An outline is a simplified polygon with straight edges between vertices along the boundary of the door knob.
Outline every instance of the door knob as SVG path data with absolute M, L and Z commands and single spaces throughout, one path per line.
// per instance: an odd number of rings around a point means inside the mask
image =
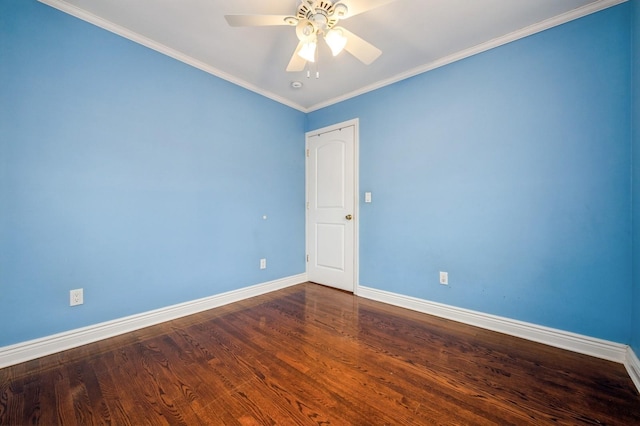
M 352 220 L 352 216 L 353 215 L 349 214 L 344 217 L 348 220 Z

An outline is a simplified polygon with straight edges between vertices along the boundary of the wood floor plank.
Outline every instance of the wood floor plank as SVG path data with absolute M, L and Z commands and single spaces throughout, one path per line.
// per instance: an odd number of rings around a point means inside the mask
M 385 425 L 459 424 L 468 425 L 633 425 L 640 424 L 640 396 L 622 365 L 387 305 L 314 284 L 306 283 L 64 352 L 0 370 L 0 425 L 83 425 L 98 424 L 131 425 Z

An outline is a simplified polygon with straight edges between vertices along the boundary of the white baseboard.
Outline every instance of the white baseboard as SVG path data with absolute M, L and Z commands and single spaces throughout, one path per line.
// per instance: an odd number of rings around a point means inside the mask
M 626 358 L 624 364 L 639 393 L 640 391 L 640 361 L 632 349 L 629 347 L 626 352 Z
M 307 282 L 307 275 L 305 273 L 235 290 L 204 298 L 73 330 L 0 348 L 0 368 L 6 367 L 150 326 L 253 297 L 302 283 Z M 358 296 L 475 326 L 604 359 L 624 364 L 637 389 L 640 393 L 640 361 L 631 348 L 625 345 L 506 318 L 460 308 L 363 286 L 358 286 L 357 291 Z
M 175 305 L 69 331 L 0 348 L 0 368 L 6 367 L 104 339 L 207 310 L 305 282 L 308 276 L 305 273 L 247 287 L 196 300 Z
M 358 296 L 436 316 L 518 337 L 583 354 L 624 364 L 628 357 L 628 346 L 626 345 L 586 336 L 533 324 L 438 303 L 363 286 L 358 286 Z M 636 363 L 636 376 L 640 371 L 640 366 Z M 637 387 L 639 382 L 635 382 Z

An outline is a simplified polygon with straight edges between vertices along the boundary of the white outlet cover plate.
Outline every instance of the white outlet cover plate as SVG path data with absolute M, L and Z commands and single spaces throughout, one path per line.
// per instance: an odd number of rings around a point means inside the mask
M 70 291 L 70 306 L 74 306 L 83 304 L 83 289 L 76 289 Z

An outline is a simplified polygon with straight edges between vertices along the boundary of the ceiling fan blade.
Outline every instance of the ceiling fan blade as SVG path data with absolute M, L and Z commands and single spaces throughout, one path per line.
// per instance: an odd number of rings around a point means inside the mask
M 343 28 L 341 28 L 345 37 L 347 38 L 347 42 L 344 49 L 368 66 L 373 62 L 382 54 L 381 50 L 349 31 Z
M 294 52 L 286 69 L 286 71 L 291 72 L 296 72 L 303 71 L 306 65 L 306 60 L 298 55 L 299 50 L 300 51 L 304 44 L 304 43 L 300 41 Z
M 387 4 L 397 1 L 398 0 L 346 0 L 340 2 L 343 3 L 347 6 L 348 10 L 344 17 L 341 19 L 346 19 L 351 17 L 368 11 Z
M 291 25 L 284 20 L 290 16 L 286 15 L 225 15 L 225 18 L 230 26 L 236 27 L 239 26 L 268 26 Z

